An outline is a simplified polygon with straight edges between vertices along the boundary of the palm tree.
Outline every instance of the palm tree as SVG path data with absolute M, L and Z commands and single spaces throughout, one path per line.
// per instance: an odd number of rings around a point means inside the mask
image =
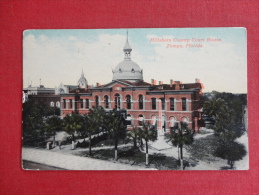
M 176 123 L 174 127 L 170 129 L 170 134 L 167 135 L 167 136 L 171 141 L 173 145 L 179 147 L 180 151 L 180 160 L 181 168 L 183 171 L 183 147 L 185 144 L 188 145 L 192 144 L 194 140 L 193 138 L 194 132 L 194 131 L 188 128 L 188 124 L 181 121 L 180 123 Z
M 52 135 L 53 133 L 53 147 L 55 147 L 55 138 L 56 132 L 61 130 L 61 128 L 62 120 L 57 116 L 52 116 L 52 117 L 47 119 L 46 122 L 45 128 L 47 132 L 51 133 Z
M 91 138 L 93 133 L 98 132 L 98 134 L 101 127 L 102 129 L 105 113 L 105 111 L 103 107 L 99 106 L 92 109 L 90 109 L 88 115 L 86 116 L 84 116 L 85 126 L 85 131 L 87 132 L 89 139 L 89 154 L 91 157 Z
M 118 158 L 118 143 L 119 139 L 124 139 L 126 135 L 126 127 L 123 122 L 123 120 L 124 120 L 119 111 L 118 111 L 114 109 L 109 113 L 107 114 L 105 118 L 106 118 L 107 129 L 109 129 L 109 132 L 111 136 L 114 140 L 115 150 L 115 158 L 113 159 L 117 160 Z
M 134 147 L 135 148 L 137 148 L 137 141 L 140 136 L 141 132 L 140 134 L 141 130 L 141 128 L 137 126 L 132 126 L 132 130 L 129 130 L 127 133 L 127 135 L 131 137 L 133 139 Z
M 82 116 L 78 114 L 73 113 L 70 115 L 66 115 L 63 120 L 63 126 L 66 132 L 70 134 L 72 137 L 72 149 L 74 149 L 74 140 L 75 142 L 74 134 L 81 130 L 83 126 L 83 120 Z
M 204 113 L 208 115 L 208 116 L 212 116 L 216 118 L 218 117 L 218 115 L 220 112 L 222 108 L 222 107 L 225 103 L 223 99 L 219 98 L 212 98 L 214 99 L 205 102 L 204 105 Z
M 157 140 L 157 132 L 155 126 L 152 125 L 148 122 L 143 122 L 143 125 L 139 134 L 142 140 L 142 137 L 145 141 L 146 147 L 146 165 L 150 164 L 149 163 L 148 147 L 148 143 L 149 141 L 153 141 Z

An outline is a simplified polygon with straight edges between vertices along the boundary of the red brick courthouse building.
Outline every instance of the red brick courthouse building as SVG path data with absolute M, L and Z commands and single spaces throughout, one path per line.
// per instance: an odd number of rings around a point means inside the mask
M 84 75 L 83 72 L 78 82 L 78 88 L 72 90 L 68 93 L 60 94 L 61 98 L 61 117 L 65 117 L 66 114 L 70 114 L 73 112 L 77 112 L 80 114 L 88 113 L 90 108 L 97 106 L 101 106 L 108 110 L 114 109 L 124 110 L 125 108 L 127 115 L 126 120 L 133 125 L 139 125 L 141 121 L 146 120 L 150 121 L 153 125 L 157 125 L 159 131 L 162 129 L 165 131 L 169 130 L 177 121 L 184 121 L 188 123 L 189 127 L 197 131 L 198 129 L 198 121 L 201 117 L 201 111 L 200 98 L 202 94 L 202 85 L 197 78 L 194 83 L 189 83 L 183 84 L 182 82 L 170 80 L 170 84 L 163 84 L 160 80 L 157 84 L 153 78 L 149 84 L 143 80 L 143 70 L 136 63 L 131 60 L 131 52 L 132 50 L 127 39 L 126 43 L 123 49 L 124 53 L 124 60 L 113 69 L 113 77 L 111 82 L 104 85 L 97 84 L 97 86 L 90 88 Z

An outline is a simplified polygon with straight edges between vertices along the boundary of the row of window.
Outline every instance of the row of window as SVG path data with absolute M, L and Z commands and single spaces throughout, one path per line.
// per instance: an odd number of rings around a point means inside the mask
M 176 117 L 172 116 L 170 116 L 168 121 L 167 120 L 165 116 L 162 116 L 162 118 L 161 122 L 163 127 L 165 127 L 167 122 L 168 124 L 169 122 L 169 127 L 173 127 L 177 121 Z M 146 120 L 149 120 L 152 125 L 157 125 L 158 119 L 158 117 L 154 115 L 149 119 Z M 143 125 L 143 123 L 145 120 L 145 119 L 144 115 L 140 114 L 139 116 L 138 114 L 138 125 Z M 184 117 L 181 117 L 181 121 L 188 123 L 189 121 L 189 120 L 186 116 L 182 116 Z M 128 113 L 126 120 L 131 121 L 132 123 L 132 119 L 133 119 L 131 115 L 129 114 Z
M 114 108 L 117 109 L 121 109 L 121 98 L 119 94 L 116 94 L 115 97 L 115 103 Z M 128 95 L 126 97 L 126 109 L 132 109 L 132 104 L 131 97 L 132 96 Z M 144 102 L 143 95 L 139 95 L 138 99 L 138 103 L 139 109 L 144 109 Z M 151 98 L 151 108 L 154 110 L 158 109 L 157 108 L 157 103 L 156 98 Z M 110 108 L 109 102 L 109 98 L 106 94 L 104 97 L 104 107 L 108 109 L 109 108 Z M 186 98 L 181 98 L 182 104 L 182 111 L 186 111 L 187 109 L 187 103 Z M 175 100 L 174 98 L 170 98 L 170 110 L 174 111 L 175 109 Z M 165 110 L 165 98 L 161 98 L 160 97 L 162 110 Z M 99 105 L 99 96 L 95 96 L 95 106 L 98 107 Z M 79 102 L 79 106 L 80 108 L 84 108 L 83 103 L 83 99 L 80 99 Z M 89 108 L 89 99 L 85 99 L 85 108 Z M 72 99 L 69 100 L 70 108 L 74 107 L 72 106 L 73 104 Z M 64 108 L 66 108 L 66 100 L 64 100 L 63 107 Z
M 56 106 L 58 108 L 60 108 L 60 102 L 58 101 L 57 100 L 56 104 L 52 101 L 51 100 L 50 105 L 51 107 L 55 107 Z

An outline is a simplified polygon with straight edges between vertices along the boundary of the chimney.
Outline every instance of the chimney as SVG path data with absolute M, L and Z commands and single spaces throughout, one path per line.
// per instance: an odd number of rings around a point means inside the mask
M 159 85 L 163 84 L 162 83 L 162 81 L 159 81 Z
M 200 79 L 196 78 L 195 81 L 195 83 L 200 83 Z
M 154 85 L 154 79 L 151 79 L 151 85 Z
M 170 79 L 170 87 L 172 87 L 174 83 L 173 79 Z
M 156 80 L 154 80 L 154 85 L 156 85 Z
M 175 81 L 175 90 L 180 90 L 180 81 Z

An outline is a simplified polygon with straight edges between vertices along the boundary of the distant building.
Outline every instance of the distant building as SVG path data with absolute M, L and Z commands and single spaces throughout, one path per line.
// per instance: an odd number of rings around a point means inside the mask
M 36 86 L 34 87 L 30 85 L 28 87 L 23 89 L 23 91 L 27 91 L 27 94 L 30 95 L 41 95 L 54 94 L 55 92 L 54 88 L 45 88 L 44 85 Z
M 193 83 L 183 83 L 179 81 L 170 80 L 170 84 L 164 84 L 160 80 L 158 85 L 154 79 L 150 83 L 143 81 L 143 71 L 138 64 L 131 60 L 131 48 L 127 38 L 126 43 L 123 49 L 124 53 L 124 60 L 117 65 L 113 70 L 113 76 L 112 81 L 101 86 L 98 82 L 95 87 L 90 88 L 85 78 L 83 72 L 78 82 L 78 87 L 72 90 L 64 90 L 64 93 L 60 93 L 61 111 L 61 117 L 64 117 L 68 114 L 75 112 L 82 114 L 88 113 L 90 108 L 101 106 L 108 110 L 114 109 L 127 111 L 127 117 L 128 123 L 134 125 L 141 125 L 142 121 L 146 120 L 155 125 L 161 130 L 168 131 L 176 122 L 181 121 L 188 123 L 189 127 L 198 130 L 198 121 L 201 117 L 201 111 L 200 98 L 202 94 L 202 90 L 203 86 L 198 79 Z
M 69 91 L 74 89 L 78 88 L 78 85 L 65 85 L 62 83 L 57 87 L 55 87 L 55 93 L 56 95 L 69 93 Z

